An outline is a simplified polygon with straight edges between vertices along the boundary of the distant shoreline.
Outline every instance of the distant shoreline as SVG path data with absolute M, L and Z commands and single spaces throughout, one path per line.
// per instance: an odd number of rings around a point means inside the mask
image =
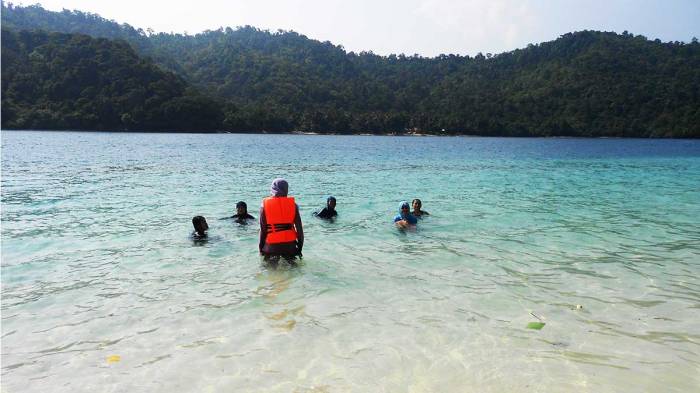
M 150 131 L 128 130 L 117 131 L 115 130 L 53 130 L 43 129 L 39 130 L 25 129 L 0 129 L 1 132 L 9 131 L 12 132 L 56 132 L 89 133 L 158 134 L 208 134 L 212 135 L 217 134 L 250 135 L 289 135 L 312 136 L 385 136 L 408 137 L 454 137 L 477 138 L 503 138 L 526 139 L 609 139 L 648 140 L 699 140 L 700 138 L 696 137 L 635 137 L 613 136 L 538 136 L 496 135 L 466 134 L 434 134 L 417 132 L 395 133 L 367 133 L 309 132 L 302 131 L 282 132 L 257 131 L 253 132 L 217 131 L 212 132 L 208 131 Z
M 383 57 L 368 53 L 355 53 L 292 33 L 269 33 L 249 26 L 238 30 L 218 30 L 191 37 L 153 37 L 107 21 L 86 24 L 82 13 L 54 13 L 37 6 L 3 9 L 3 67 L 2 128 L 29 129 L 218 133 L 227 131 L 295 134 L 444 136 L 543 137 L 700 138 L 697 64 L 700 59 L 700 43 L 696 40 L 690 43 L 652 41 L 642 36 L 588 30 L 564 34 L 555 40 L 494 56 Z

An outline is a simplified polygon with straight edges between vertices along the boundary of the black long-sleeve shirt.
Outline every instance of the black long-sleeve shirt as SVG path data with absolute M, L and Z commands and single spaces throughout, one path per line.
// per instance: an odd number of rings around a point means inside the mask
M 323 208 L 320 212 L 314 214 L 318 217 L 325 219 L 330 219 L 337 216 L 337 211 L 333 210 L 332 211 L 330 210 L 326 207 L 327 208 Z

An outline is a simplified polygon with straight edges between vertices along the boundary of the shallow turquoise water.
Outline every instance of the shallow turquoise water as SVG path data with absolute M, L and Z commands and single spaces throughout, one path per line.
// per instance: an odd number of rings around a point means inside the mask
M 2 132 L 2 391 L 105 391 L 526 392 L 694 391 L 700 384 L 700 141 L 245 135 L 196 135 L 30 132 Z M 295 268 L 266 269 L 257 254 L 257 228 L 217 219 L 232 214 L 236 200 L 247 200 L 253 216 L 273 177 L 286 177 L 302 212 L 306 236 L 303 264 Z M 420 197 L 430 215 L 415 232 L 399 233 L 390 223 L 400 200 Z M 192 215 L 205 215 L 210 225 L 210 241 L 198 246 L 188 239 Z M 323 206 L 327 194 L 338 197 L 339 220 L 332 224 L 314 219 L 310 214 Z M 539 331 L 525 328 L 539 318 L 547 324 Z

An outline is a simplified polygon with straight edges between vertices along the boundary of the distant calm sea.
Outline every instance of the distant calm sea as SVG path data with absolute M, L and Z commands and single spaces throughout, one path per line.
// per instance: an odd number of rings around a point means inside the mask
M 2 137 L 2 392 L 698 392 L 700 388 L 700 140 L 542 139 L 347 136 L 144 134 L 4 131 Z M 274 177 L 285 177 L 300 207 L 307 240 L 301 265 L 273 270 L 263 266 L 257 252 L 257 228 L 218 219 L 233 214 L 236 201 L 245 200 L 254 216 Z M 422 220 L 415 232 L 401 233 L 391 225 L 400 201 L 419 197 L 432 216 Z M 195 245 L 189 238 L 193 215 L 204 215 L 210 224 L 210 241 Z M 337 196 L 339 216 L 332 224 L 311 217 L 329 194 Z M 526 328 L 530 322 L 545 322 L 541 330 Z

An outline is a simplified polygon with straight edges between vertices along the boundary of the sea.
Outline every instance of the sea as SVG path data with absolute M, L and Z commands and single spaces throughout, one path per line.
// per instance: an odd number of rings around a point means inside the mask
M 700 140 L 517 138 L 228 134 L 199 134 L 3 131 L 1 135 L 1 261 L 1 391 L 10 392 L 684 392 L 700 392 Z M 305 237 L 302 259 L 295 264 L 267 265 L 258 254 L 258 223 L 243 225 L 231 220 L 237 201 L 245 201 L 255 218 L 274 178 L 285 178 L 300 209 Z M 428 213 L 413 230 L 400 231 L 392 224 L 401 202 L 419 198 Z M 338 219 L 326 222 L 313 216 L 332 194 L 337 198 Z M 207 241 L 192 240 L 192 216 L 205 216 L 210 228 Z

